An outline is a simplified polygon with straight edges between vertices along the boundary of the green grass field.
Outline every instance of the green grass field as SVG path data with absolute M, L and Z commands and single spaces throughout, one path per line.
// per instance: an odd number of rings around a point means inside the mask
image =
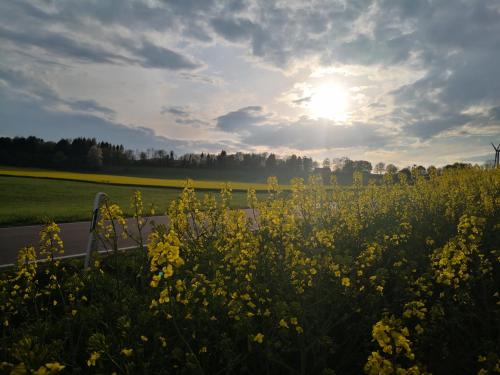
M 39 178 L 13 177 L 0 176 L 0 226 L 24 225 L 41 223 L 48 218 L 59 222 L 70 222 L 90 219 L 95 193 L 102 191 L 109 195 L 112 201 L 116 202 L 124 209 L 126 214 L 130 215 L 129 203 L 133 192 L 138 189 L 142 192 L 145 206 L 155 205 L 157 214 L 161 214 L 165 212 L 169 202 L 178 197 L 181 189 L 167 188 L 158 188 L 108 185 L 103 184 Z M 235 191 L 233 195 L 232 207 L 246 207 L 246 192 Z
M 104 184 L 116 185 L 156 187 L 169 188 L 183 188 L 186 183 L 186 179 L 178 178 L 160 178 L 142 177 L 119 175 L 110 174 L 88 173 L 62 171 L 33 168 L 9 167 L 4 167 L 0 166 L 0 175 L 6 176 L 25 177 L 32 177 L 61 180 L 90 182 Z M 220 190 L 225 184 L 224 180 L 200 180 L 193 179 L 193 185 L 198 190 Z M 246 191 L 251 188 L 263 191 L 267 191 L 267 183 L 240 182 L 236 182 L 230 182 L 231 188 L 234 190 Z M 289 186 L 281 186 L 286 189 Z

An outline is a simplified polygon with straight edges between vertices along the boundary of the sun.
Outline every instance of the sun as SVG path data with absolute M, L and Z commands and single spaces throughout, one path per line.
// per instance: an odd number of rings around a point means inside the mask
M 339 121 L 346 121 L 348 117 L 349 96 L 347 90 L 340 85 L 325 84 L 312 89 L 309 102 L 308 103 L 308 108 L 312 116 L 316 118 L 324 118 Z

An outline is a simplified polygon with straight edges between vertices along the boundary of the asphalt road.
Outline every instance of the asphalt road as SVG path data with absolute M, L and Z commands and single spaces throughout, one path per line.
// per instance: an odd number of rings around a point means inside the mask
M 34 245 L 38 252 L 38 241 L 39 233 L 43 225 L 31 225 L 27 226 L 0 228 L 0 267 L 16 262 L 18 250 L 27 245 Z M 84 254 L 86 250 L 89 238 L 90 226 L 90 220 L 85 222 L 63 223 L 58 224 L 61 230 L 60 235 L 63 242 L 65 251 L 64 256 L 68 256 Z M 143 230 L 143 237 L 146 238 L 151 229 L 151 222 L 153 221 L 158 224 L 166 224 L 168 219 L 166 216 L 156 216 L 148 218 L 148 223 Z M 125 248 L 137 245 L 132 239 L 122 239 L 119 235 L 118 248 Z M 133 219 L 127 219 L 129 228 L 133 229 Z M 245 208 L 246 215 L 252 215 L 252 210 Z M 105 250 L 101 248 L 98 250 Z
M 43 225 L 32 225 L 28 226 L 0 228 L 0 265 L 16 263 L 18 250 L 24 246 L 31 245 L 38 249 L 38 237 Z M 85 253 L 89 237 L 90 225 L 90 221 L 83 222 L 65 223 L 58 224 L 61 230 L 60 234 L 61 238 L 64 243 L 65 252 L 65 256 Z M 150 221 L 153 220 L 157 223 L 167 224 L 167 216 L 156 216 L 150 218 L 148 223 L 142 232 L 147 236 L 151 229 Z M 129 247 L 136 244 L 130 239 L 125 240 L 121 238 L 119 240 L 119 248 Z M 129 223 L 128 228 L 133 228 L 132 219 L 128 219 Z

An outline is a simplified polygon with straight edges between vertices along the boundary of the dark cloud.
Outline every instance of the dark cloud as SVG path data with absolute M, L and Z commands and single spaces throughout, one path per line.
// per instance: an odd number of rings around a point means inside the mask
M 0 80 L 8 85 L 3 89 L 4 95 L 10 92 L 12 96 L 28 98 L 37 102 L 40 106 L 49 107 L 55 107 L 59 105 L 66 106 L 75 111 L 86 112 L 91 112 L 101 114 L 107 116 L 114 116 L 116 112 L 111 109 L 103 106 L 93 100 L 63 99 L 58 94 L 50 85 L 38 79 L 34 78 L 19 70 L 7 69 L 0 68 Z
M 72 58 L 82 62 L 103 63 L 132 62 L 123 56 L 109 52 L 98 46 L 76 41 L 59 34 L 42 31 L 36 34 L 19 32 L 0 27 L 0 38 L 10 41 L 17 45 L 37 47 L 60 56 Z
M 184 15 L 201 14 L 205 13 L 213 8 L 215 4 L 215 0 L 164 0 L 164 2 L 170 10 L 171 9 L 175 14 Z
M 57 98 L 57 95 L 53 89 L 41 80 L 36 80 L 30 77 L 21 71 L 7 68 L 0 67 L 0 79 L 12 89 L 15 90 L 20 90 L 27 89 L 35 95 L 41 96 L 52 99 Z
M 336 125 L 327 121 L 306 119 L 302 119 L 294 123 L 281 125 L 272 124 L 268 124 L 252 127 L 248 134 L 242 138 L 242 142 L 248 144 L 257 146 L 278 147 L 283 147 L 302 150 L 344 148 L 356 147 L 367 148 L 379 148 L 389 143 L 389 137 L 378 132 L 373 126 L 364 124 L 342 125 Z
M 305 117 L 291 123 L 278 123 L 269 121 L 272 116 L 264 112 L 261 106 L 250 106 L 231 112 L 217 118 L 217 128 L 224 131 L 234 133 L 238 135 L 242 144 L 253 146 L 279 147 L 303 150 L 356 147 L 371 148 L 379 148 L 389 143 L 389 136 L 378 130 L 372 125 L 357 123 L 350 125 L 342 125 L 336 124 L 332 121 L 323 119 L 316 120 Z
M 500 106 L 497 106 L 490 109 L 489 114 L 491 120 L 495 120 L 500 122 Z
M 46 29 L 48 25 L 64 27 L 73 32 L 84 31 L 88 28 L 88 21 L 97 22 L 103 29 L 111 29 L 117 26 L 134 31 L 134 34 L 142 36 L 143 32 L 151 31 L 162 32 L 169 32 L 182 35 L 189 39 L 207 42 L 211 40 L 211 36 L 206 25 L 205 19 L 206 15 L 214 11 L 216 3 L 212 0 L 197 1 L 193 0 L 171 0 L 159 1 L 154 3 L 144 0 L 127 1 L 115 0 L 84 2 L 77 0 L 69 0 L 62 2 L 38 2 L 27 0 L 19 0 L 14 2 L 3 3 L 0 8 L 5 16 L 6 23 L 17 24 L 11 20 L 21 21 L 23 25 L 40 30 Z M 100 38 L 104 39 L 108 36 L 101 33 Z
M 201 65 L 176 52 L 166 48 L 158 46 L 147 41 L 143 41 L 140 47 L 135 48 L 131 48 L 140 61 L 140 65 L 147 68 L 154 68 L 176 70 L 191 70 L 199 68 Z
M 308 97 L 303 97 L 292 101 L 294 104 L 299 105 L 310 102 L 312 97 L 313 96 L 306 96 Z
M 420 119 L 413 121 L 408 125 L 404 126 L 404 130 L 410 135 L 416 136 L 422 139 L 427 139 L 439 134 L 450 129 L 459 128 L 472 121 L 473 121 L 473 117 L 461 114 L 450 113 L 448 114 L 441 114 L 439 117 L 426 119 Z
M 246 0 L 230 0 L 228 1 L 227 2 L 227 11 L 233 13 L 237 13 L 242 11 L 248 8 L 248 1 Z
M 217 76 L 208 76 L 194 73 L 190 72 L 180 72 L 178 76 L 186 80 L 207 84 L 215 85 L 219 85 L 224 81 L 221 79 Z
M 140 65 L 146 68 L 154 68 L 174 70 L 193 70 L 199 68 L 201 65 L 178 53 L 167 48 L 161 47 L 147 41 L 143 41 L 139 46 L 134 46 L 132 41 L 121 39 L 121 46 L 128 52 L 132 54 L 132 57 L 128 57 L 123 54 L 113 53 L 96 44 L 89 44 L 66 37 L 59 34 L 42 32 L 38 34 L 21 33 L 0 27 L 0 37 L 18 45 L 25 45 L 43 49 L 49 52 L 66 58 L 70 58 L 81 62 L 92 63 L 123 64 L 135 64 Z
M 224 115 L 220 116 L 216 118 L 217 124 L 217 128 L 224 131 L 229 132 L 235 132 L 235 133 L 247 131 L 248 130 L 255 125 L 264 121 L 268 116 L 262 112 L 262 107 L 258 106 L 248 106 L 228 113 Z
M 61 17 L 61 14 L 52 12 L 48 8 L 43 7 L 43 3 L 40 2 L 33 4 L 27 1 L 20 0 L 15 2 L 3 3 L 2 10 L 7 19 L 11 20 L 15 16 L 19 17 L 21 16 L 29 18 L 30 21 L 37 21 L 52 22 L 56 23 L 60 22 L 61 18 L 65 19 L 67 17 Z
M 177 118 L 175 121 L 175 123 L 183 125 L 189 125 L 196 128 L 204 127 L 209 125 L 209 123 L 205 121 L 194 118 Z
M 187 117 L 191 114 L 182 107 L 176 106 L 164 106 L 161 111 L 162 114 L 166 114 L 167 113 L 171 114 L 175 116 L 182 117 Z
M 334 59 L 338 62 L 350 64 L 372 65 L 373 64 L 385 64 L 394 65 L 405 61 L 409 58 L 412 44 L 413 35 L 399 36 L 392 38 L 379 40 L 370 38 L 366 35 L 359 35 L 353 40 L 340 44 L 337 48 L 333 49 L 330 56 L 324 55 L 328 59 Z
M 193 116 L 193 115 L 189 110 L 184 107 L 178 106 L 164 106 L 161 111 L 162 114 L 171 114 L 175 119 L 176 124 L 184 125 L 188 125 L 197 128 L 211 125 L 207 121 L 201 120 Z
M 468 113 L 469 109 L 475 107 L 483 108 L 493 114 L 500 100 L 500 84 L 497 80 L 492 78 L 500 75 L 500 66 L 494 62 L 500 58 L 500 50 L 492 50 L 474 54 L 462 53 L 459 59 L 451 60 L 444 58 L 440 61 L 436 60 L 423 78 L 409 85 L 401 87 L 393 93 L 397 107 L 393 112 L 410 135 L 425 139 L 435 136 L 447 131 L 460 128 L 466 124 L 479 128 L 493 125 L 482 112 Z
M 63 25 L 76 32 L 89 19 L 99 22 L 105 27 L 117 25 L 136 32 L 149 31 L 163 31 L 206 42 L 212 41 L 212 32 L 229 41 L 242 43 L 249 48 L 249 52 L 272 64 L 286 66 L 291 62 L 317 57 L 326 64 L 344 62 L 359 64 L 398 64 L 409 59 L 412 52 L 420 53 L 422 57 L 432 58 L 442 48 L 492 48 L 492 39 L 498 41 L 498 6 L 495 0 L 467 1 L 444 0 L 437 2 L 424 1 L 364 0 L 343 1 L 317 0 L 306 2 L 275 2 L 264 0 L 243 1 L 237 0 L 217 1 L 169 0 L 153 3 L 143 0 L 133 1 L 124 3 L 120 1 L 92 2 L 70 1 L 55 3 L 48 7 L 40 3 L 19 0 L 7 3 L 2 6 L 7 15 L 30 19 L 46 25 L 50 23 Z
M 115 116 L 115 111 L 109 108 L 99 105 L 96 101 L 92 100 L 76 100 L 74 101 L 67 101 L 70 108 L 76 111 L 90 112 L 94 112 L 109 116 Z
M 230 19 L 230 18 L 217 17 L 212 20 L 211 24 L 217 34 L 232 42 L 237 42 L 247 40 L 251 38 L 253 33 L 256 31 L 256 25 L 247 19 L 241 18 Z

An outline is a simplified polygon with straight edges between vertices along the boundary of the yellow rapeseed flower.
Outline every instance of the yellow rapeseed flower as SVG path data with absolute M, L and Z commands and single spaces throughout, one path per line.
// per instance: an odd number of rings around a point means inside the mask
M 162 347 L 166 347 L 167 346 L 166 339 L 162 336 L 160 336 L 159 339 L 161 343 Z
M 98 352 L 93 351 L 95 352 L 91 353 L 90 357 L 87 361 L 87 366 L 90 367 L 94 366 L 96 365 L 96 361 L 101 357 L 101 354 Z
M 127 357 L 129 357 L 133 355 L 133 349 L 129 348 L 124 348 L 121 350 L 121 354 L 122 354 Z
M 258 343 L 260 344 L 262 343 L 264 339 L 264 335 L 261 333 L 259 333 L 255 335 L 253 340 Z
M 341 283 L 343 286 L 348 287 L 351 285 L 350 280 L 348 277 L 344 277 L 343 279 L 342 277 Z
M 284 319 L 281 319 L 279 323 L 279 326 L 282 328 L 286 328 L 288 329 L 289 327 L 287 323 Z
M 61 371 L 67 366 L 62 365 L 58 362 L 53 362 L 51 363 L 47 363 L 46 362 L 45 367 L 51 371 L 51 373 L 56 373 Z

